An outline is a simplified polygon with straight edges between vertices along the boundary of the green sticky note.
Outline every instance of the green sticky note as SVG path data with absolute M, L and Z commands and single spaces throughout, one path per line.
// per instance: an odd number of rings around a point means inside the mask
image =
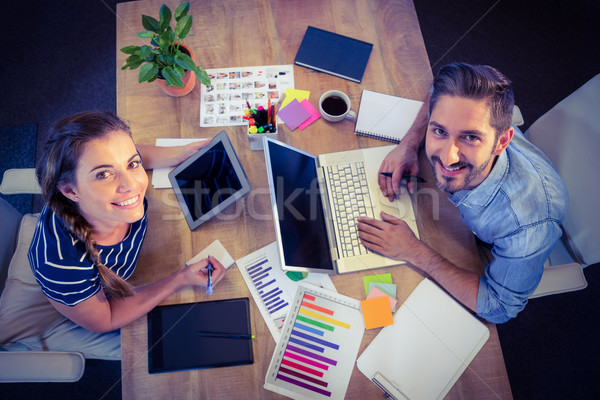
M 369 285 L 369 294 L 372 288 L 376 288 L 378 289 L 387 295 L 395 299 L 396 297 L 397 284 L 374 282 L 370 282 Z
M 374 282 L 383 283 L 387 283 L 391 284 L 392 282 L 392 278 L 391 273 L 386 273 L 384 274 L 370 275 L 363 278 L 364 282 L 366 295 L 368 295 L 369 291 L 369 283 Z M 395 294 L 393 297 L 396 298 Z

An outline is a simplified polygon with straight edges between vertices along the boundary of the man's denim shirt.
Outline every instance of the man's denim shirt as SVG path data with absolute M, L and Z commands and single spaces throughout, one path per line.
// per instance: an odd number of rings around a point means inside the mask
M 462 219 L 480 240 L 492 244 L 493 261 L 486 267 L 485 274 L 480 280 L 477 302 L 477 315 L 495 323 L 506 322 L 524 308 L 530 296 L 539 284 L 543 271 L 543 264 L 562 233 L 560 225 L 567 209 L 568 195 L 566 187 L 551 163 L 543 153 L 524 138 L 523 134 L 516 128 L 513 139 L 507 148 L 498 158 L 488 177 L 476 189 L 459 191 L 450 196 L 450 201 L 460 209 Z

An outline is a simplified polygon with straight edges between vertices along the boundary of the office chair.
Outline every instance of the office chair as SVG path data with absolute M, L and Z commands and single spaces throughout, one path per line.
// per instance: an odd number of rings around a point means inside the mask
M 23 216 L 6 201 L 0 197 L 0 218 L 2 225 L 0 232 L 0 382 L 76 382 L 82 377 L 85 365 L 85 358 L 81 352 L 71 351 L 29 351 L 14 342 L 14 338 L 30 335 L 40 335 L 45 328 L 59 323 L 62 318 L 44 297 L 32 274 L 27 257 L 27 253 L 33 234 L 38 215 L 30 214 Z M 32 169 L 8 170 L 0 186 L 0 193 L 7 194 L 41 192 Z M 27 313 L 23 313 L 23 307 L 27 307 Z
M 600 215 L 597 204 L 600 193 L 600 160 L 597 155 L 600 150 L 600 73 L 559 103 L 531 125 L 525 135 L 533 144 L 545 153 L 552 162 L 565 183 L 569 193 L 569 204 L 566 216 L 562 222 L 563 234 L 560 242 L 551 253 L 540 284 L 531 298 L 549 294 L 583 289 L 588 286 L 583 273 L 583 268 L 600 262 Z

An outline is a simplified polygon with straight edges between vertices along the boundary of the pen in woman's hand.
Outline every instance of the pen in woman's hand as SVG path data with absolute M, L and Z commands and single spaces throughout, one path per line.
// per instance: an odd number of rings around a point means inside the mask
M 207 294 L 212 295 L 213 291 L 212 278 L 212 273 L 213 269 L 214 269 L 212 265 L 209 260 L 207 268 L 208 272 L 208 280 L 206 290 Z M 211 256 L 208 256 L 208 260 L 210 257 Z
M 418 182 L 422 183 L 427 181 L 426 180 L 418 176 L 412 176 L 408 174 L 405 173 L 402 175 L 402 179 L 410 181 Z M 387 177 L 392 177 L 394 173 L 390 172 L 381 172 L 381 175 L 383 175 Z

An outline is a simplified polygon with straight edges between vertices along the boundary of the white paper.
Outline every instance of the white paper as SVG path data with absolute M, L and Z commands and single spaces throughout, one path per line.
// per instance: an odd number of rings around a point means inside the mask
M 215 258 L 227 269 L 234 264 L 234 260 L 219 240 L 216 240 L 204 249 L 197 254 L 191 259 L 185 263 L 188 265 L 202 260 L 211 256 Z

